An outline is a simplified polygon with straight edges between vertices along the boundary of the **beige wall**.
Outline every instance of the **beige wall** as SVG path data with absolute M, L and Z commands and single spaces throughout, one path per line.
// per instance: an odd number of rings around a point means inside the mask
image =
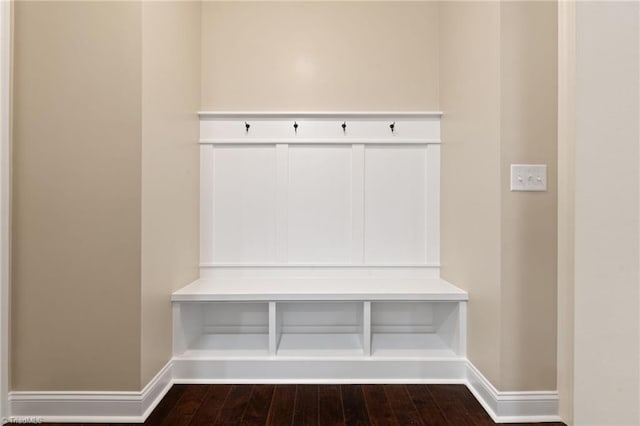
M 141 153 L 140 4 L 120 2 L 18 2 L 15 6 L 12 269 L 12 390 L 136 390 L 140 381 L 140 169 Z
M 551 2 L 445 2 L 440 7 L 441 108 L 444 112 L 442 134 L 442 276 L 470 292 L 468 357 L 499 390 L 554 390 L 556 386 L 556 136 L 556 4 Z M 544 193 L 514 193 L 509 191 L 509 168 L 511 163 L 542 163 L 548 166 L 548 191 Z
M 557 6 L 555 2 L 529 2 L 506 2 L 501 4 L 501 152 L 500 156 L 501 176 L 499 183 L 501 194 L 501 334 L 501 390 L 556 390 L 556 243 L 557 193 L 556 189 L 557 151 Z M 546 164 L 548 184 L 546 193 L 510 192 L 510 163 Z
M 636 2 L 580 3 L 576 4 L 576 93 L 575 162 L 575 249 L 574 316 L 573 419 L 575 425 L 640 425 L 640 272 L 640 81 L 640 5 Z
M 480 3 L 447 2 L 440 6 L 440 40 L 441 109 L 445 112 L 442 119 L 441 178 L 441 234 L 442 276 L 468 291 L 470 299 L 468 310 L 468 357 L 494 385 L 500 383 L 500 325 L 501 321 L 500 266 L 500 128 L 500 59 L 498 46 L 500 41 L 500 5 L 496 3 Z M 466 177 L 472 181 L 473 185 L 465 184 Z
M 437 2 L 204 2 L 202 24 L 202 110 L 438 110 L 438 6 Z
M 198 278 L 199 240 L 199 154 L 197 142 L 199 127 L 196 111 L 200 108 L 200 2 L 144 2 L 142 8 L 142 91 L 142 342 L 142 387 L 172 358 L 172 327 L 170 293 Z
M 14 165 L 12 321 L 12 390 L 140 390 L 171 357 L 171 292 L 197 278 L 198 248 L 198 110 L 200 98 L 200 2 L 18 2 L 16 6 L 15 41 Z

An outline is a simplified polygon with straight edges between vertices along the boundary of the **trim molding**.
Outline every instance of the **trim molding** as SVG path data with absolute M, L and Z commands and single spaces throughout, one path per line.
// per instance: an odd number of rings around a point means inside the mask
M 337 380 L 329 374 L 324 377 L 310 379 L 304 376 L 289 378 L 262 377 L 258 378 L 239 377 L 235 379 L 221 379 L 214 374 L 207 378 L 208 372 L 196 367 L 196 371 L 176 371 L 177 376 L 185 376 L 175 378 L 173 364 L 178 363 L 182 369 L 186 368 L 190 361 L 170 360 L 140 392 L 10 392 L 9 397 L 10 414 L 15 418 L 28 417 L 48 422 L 144 422 L 174 384 L 243 383 L 424 383 L 465 384 L 487 412 L 496 423 L 529 422 L 554 422 L 561 421 L 558 411 L 558 391 L 501 392 L 497 390 L 470 361 L 463 360 L 466 370 L 466 378 L 458 376 L 455 365 L 461 361 L 450 361 L 440 365 L 446 372 L 443 376 L 441 368 L 430 372 L 435 376 L 428 378 L 391 378 Z M 318 360 L 301 362 L 306 370 Z M 219 368 L 225 369 L 229 362 L 221 360 Z M 239 367 L 245 368 L 247 361 L 237 363 Z M 328 369 L 334 361 L 324 362 Z M 395 361 L 400 364 L 406 365 L 406 361 Z M 197 377 L 187 377 L 195 372 Z M 263 361 L 265 365 L 271 361 Z
M 72 422 L 76 423 L 87 422 L 144 422 L 168 391 L 173 384 L 172 361 L 169 361 L 141 391 L 109 392 L 74 391 L 66 392 L 40 392 L 18 391 L 10 392 L 9 397 L 10 414 L 13 419 L 28 418 L 46 422 Z
M 561 420 L 558 414 L 558 393 L 554 391 L 501 392 L 496 389 L 471 362 L 462 359 L 464 371 L 462 375 L 458 376 L 456 364 L 461 361 L 431 362 L 434 366 L 446 367 L 444 376 L 441 369 L 432 370 L 433 377 L 411 378 L 399 378 L 389 377 L 374 379 L 337 379 L 330 374 L 311 379 L 302 375 L 295 379 L 278 377 L 243 377 L 222 379 L 201 365 L 204 360 L 170 360 L 141 392 L 11 392 L 9 396 L 11 414 L 15 419 L 28 418 L 49 422 L 144 422 L 168 391 L 173 384 L 197 384 L 226 383 L 230 384 L 283 383 L 398 383 L 465 384 L 494 421 L 498 423 L 551 422 Z M 319 363 L 328 369 L 334 361 L 294 360 L 288 362 L 299 363 L 307 372 L 311 364 Z M 398 368 L 407 363 L 422 364 L 415 360 L 389 361 Z M 251 364 L 252 360 L 236 361 L 237 367 L 245 368 L 247 363 Z M 227 369 L 228 361 L 220 360 L 219 369 Z M 261 361 L 266 365 L 274 361 Z M 174 373 L 174 363 L 179 367 Z M 382 363 L 372 367 L 378 368 Z
M 10 296 L 9 281 L 9 267 L 10 199 L 11 177 L 10 168 L 11 96 L 12 42 L 12 1 L 2 0 L 0 4 L 0 419 L 10 414 L 8 399 L 9 379 L 9 339 L 10 327 L 9 300 Z
M 471 362 L 467 360 L 467 386 L 472 393 L 491 417 L 496 423 L 525 422 L 557 422 L 562 421 L 558 415 L 559 403 L 558 391 L 530 391 L 508 392 L 498 391 L 491 383 Z

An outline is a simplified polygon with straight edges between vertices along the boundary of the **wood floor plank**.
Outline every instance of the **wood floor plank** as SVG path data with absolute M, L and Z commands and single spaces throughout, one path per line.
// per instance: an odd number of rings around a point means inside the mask
M 404 385 L 384 385 L 384 390 L 392 410 L 397 420 L 400 425 L 423 425 L 423 423 L 420 415 L 412 401 Z
M 462 402 L 470 416 L 475 426 L 489 426 L 495 424 L 491 418 L 471 392 L 466 386 L 457 386 L 451 389 L 455 398 L 460 400 Z
M 248 403 L 242 419 L 242 425 L 264 425 L 267 421 L 275 387 L 274 385 L 255 385 L 251 397 Z
M 475 426 L 475 423 L 463 403 L 456 394 L 456 389 L 449 386 L 459 386 L 457 385 L 427 385 L 427 388 L 446 419 L 449 425 L 454 426 Z
M 370 425 L 370 422 L 361 385 L 342 385 L 341 387 L 343 406 L 345 421 L 347 425 L 363 426 Z
M 430 393 L 426 385 L 406 385 L 405 387 L 413 403 L 421 417 L 421 418 L 425 425 L 437 425 L 435 426 L 447 425 L 447 422 L 439 408 Z
M 214 424 L 217 425 L 237 425 L 241 420 L 250 398 L 253 389 L 253 385 L 233 385 L 220 411 L 220 414 Z
M 201 426 L 213 424 L 219 416 L 225 401 L 231 389 L 231 385 L 211 385 L 208 390 L 201 405 L 194 414 L 190 423 L 190 426 Z
M 345 425 L 345 421 L 342 404 L 342 399 L 339 385 L 323 385 L 319 387 L 318 394 L 318 424 L 324 426 Z
M 277 385 L 274 391 L 268 418 L 267 424 L 274 426 L 288 426 L 292 425 L 295 406 L 296 392 L 296 385 Z
M 160 426 L 164 420 L 169 414 L 188 387 L 188 385 L 182 385 L 174 384 L 158 405 L 147 419 L 144 424 L 152 426 Z
M 318 425 L 318 385 L 297 385 L 293 425 L 297 426 L 314 426 Z
M 193 416 L 201 405 L 209 389 L 207 385 L 201 386 L 188 386 L 185 390 L 182 395 L 173 408 L 163 421 L 162 426 L 185 426 L 189 424 Z
M 379 385 L 362 385 L 363 392 L 370 421 L 372 425 L 378 425 L 382 426 L 391 425 L 399 425 L 392 411 L 383 387 Z

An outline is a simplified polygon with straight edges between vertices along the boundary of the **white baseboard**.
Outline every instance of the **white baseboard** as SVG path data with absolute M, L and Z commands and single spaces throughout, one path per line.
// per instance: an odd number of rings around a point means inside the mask
M 557 391 L 534 391 L 502 392 L 497 390 L 469 360 L 467 366 L 467 386 L 483 407 L 496 423 L 550 422 L 561 422 L 559 415 L 559 397 Z
M 173 384 L 172 367 L 172 361 L 169 361 L 141 391 L 109 392 L 84 392 L 80 391 L 68 392 L 39 392 L 19 391 L 9 392 L 9 407 L 10 419 L 17 421 L 24 420 L 30 420 L 34 422 L 44 422 L 105 423 L 144 422 L 148 416 L 169 390 Z
M 301 374 L 292 376 L 284 373 L 288 364 L 303 372 L 303 364 L 309 372 L 317 365 L 321 371 L 335 362 L 327 361 L 285 362 L 261 361 L 257 363 L 262 368 L 264 363 L 268 364 L 264 370 L 273 372 L 252 377 L 243 372 L 238 378 L 231 375 L 224 377 L 219 375 L 224 366 L 202 360 L 193 363 L 186 360 L 172 360 L 139 392 L 31 392 L 19 391 L 11 392 L 9 396 L 10 415 L 15 419 L 28 419 L 45 422 L 104 423 L 144 422 L 174 383 L 198 384 L 207 383 L 434 383 L 465 384 L 496 423 L 543 422 L 561 421 L 558 412 L 558 393 L 554 391 L 499 392 L 471 362 L 463 360 L 461 364 L 454 362 L 427 362 L 426 366 L 444 368 L 438 373 L 430 368 L 422 371 L 430 374 L 416 374 L 416 360 L 388 362 L 365 362 L 360 377 L 332 377 L 328 373 L 323 377 L 312 377 Z M 247 367 L 247 371 L 260 371 L 250 362 L 237 361 L 234 370 L 237 374 Z M 411 376 L 390 374 L 404 367 Z M 282 373 L 273 375 L 274 371 Z

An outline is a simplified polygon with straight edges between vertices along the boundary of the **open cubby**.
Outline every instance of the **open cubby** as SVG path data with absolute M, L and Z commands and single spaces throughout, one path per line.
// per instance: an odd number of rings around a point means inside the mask
M 186 357 L 253 357 L 267 356 L 269 352 L 269 305 L 265 302 L 242 303 L 236 302 L 216 302 L 204 303 L 197 302 L 182 304 L 174 319 L 174 327 L 179 334 L 174 341 L 174 354 Z
M 453 358 L 462 355 L 463 345 L 461 344 L 459 303 L 454 302 L 394 301 L 371 302 L 371 356 L 376 357 L 412 357 L 435 358 Z
M 277 356 L 331 357 L 354 356 L 363 356 L 363 310 L 362 303 L 354 302 L 283 302 L 276 304 L 276 324 Z

